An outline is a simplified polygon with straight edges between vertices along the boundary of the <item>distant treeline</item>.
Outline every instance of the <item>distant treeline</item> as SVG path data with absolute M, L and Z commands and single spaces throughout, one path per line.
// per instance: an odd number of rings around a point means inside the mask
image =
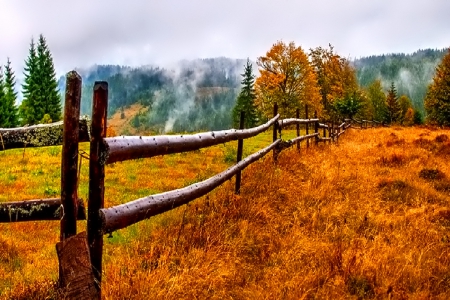
M 92 88 L 95 80 L 106 80 L 109 84 L 109 101 L 108 116 L 135 103 L 140 103 L 149 108 L 146 112 L 136 115 L 131 122 L 133 126 L 158 133 L 173 131 L 175 132 L 222 129 L 231 127 L 233 123 L 231 113 L 240 89 L 241 74 L 244 70 L 245 60 L 222 58 L 199 59 L 190 61 L 183 61 L 167 69 L 153 66 L 144 66 L 136 68 L 112 65 L 97 65 L 85 70 L 81 69 L 77 70 L 83 78 L 83 84 L 81 110 L 82 114 L 90 115 L 92 107 Z M 367 88 L 376 80 L 380 81 L 386 93 L 390 87 L 394 82 L 398 95 L 405 95 L 410 98 L 415 109 L 424 114 L 424 100 L 428 86 L 432 81 L 436 66 L 441 62 L 446 50 L 418 50 L 412 54 L 392 54 L 364 57 L 353 61 L 359 85 L 363 88 Z M 60 77 L 59 88 L 64 89 L 64 77 Z
M 385 90 L 387 91 L 392 82 L 395 84 L 398 94 L 408 96 L 412 101 L 415 108 L 424 112 L 424 100 L 428 86 L 432 81 L 435 71 L 436 66 L 441 62 L 443 57 L 446 53 L 446 49 L 439 50 L 427 49 L 418 51 L 411 54 L 391 54 L 365 57 L 358 59 L 353 62 L 357 72 L 357 76 L 360 86 L 366 88 L 376 80 L 380 80 Z
M 135 126 L 160 133 L 170 131 L 192 131 L 229 128 L 232 124 L 231 112 L 236 100 L 240 85 L 241 75 L 245 61 L 225 58 L 212 58 L 181 62 L 174 68 L 168 69 L 147 66 L 136 68 L 108 65 L 95 66 L 87 70 L 77 70 L 83 78 L 81 113 L 90 115 L 92 108 L 92 88 L 95 80 L 106 80 L 109 85 L 109 91 L 108 116 L 119 110 L 122 110 L 135 103 L 139 103 L 150 108 L 148 112 L 136 116 L 131 123 Z M 64 86 L 64 78 L 60 78 L 60 87 Z

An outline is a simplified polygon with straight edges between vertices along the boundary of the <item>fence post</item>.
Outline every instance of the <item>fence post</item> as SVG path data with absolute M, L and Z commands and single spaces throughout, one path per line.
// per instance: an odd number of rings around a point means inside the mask
M 273 125 L 273 141 L 274 143 L 277 139 L 278 119 Z M 277 103 L 274 104 L 273 114 L 274 118 L 278 113 L 278 107 Z M 277 147 L 274 147 L 273 152 L 273 158 L 275 162 L 277 159 Z
M 333 142 L 335 141 L 335 131 L 334 133 L 335 126 L 335 122 L 333 117 L 331 125 L 331 131 L 330 136 Z
M 239 139 L 238 141 L 237 156 L 237 163 L 238 163 L 242 160 L 243 148 L 243 139 Z M 238 171 L 236 175 L 235 190 L 235 194 L 238 195 L 240 194 L 241 176 L 241 171 Z M 240 116 L 240 124 L 239 129 L 244 129 L 244 124 L 245 112 L 243 111 L 241 111 Z
M 300 125 L 298 122 L 296 125 L 296 132 L 298 138 L 300 135 Z M 296 118 L 299 119 L 300 117 L 300 113 L 298 107 L 296 110 Z M 297 150 L 300 151 L 300 141 L 297 141 Z
M 317 121 L 313 124 L 315 124 L 315 133 L 318 134 L 319 130 L 319 122 Z M 317 146 L 319 142 L 319 138 L 318 135 L 316 135 L 315 140 L 315 142 L 316 146 Z M 317 111 L 315 111 L 314 113 L 314 117 L 316 120 L 317 116 Z
M 77 210 L 78 200 L 77 185 L 78 157 L 79 125 L 81 91 L 82 81 L 80 76 L 75 71 L 71 71 L 66 74 L 66 83 L 63 132 L 63 139 L 61 161 L 61 202 L 62 206 L 60 228 L 60 242 L 69 237 L 77 234 Z
M 337 131 L 337 136 L 336 141 L 339 142 L 339 137 L 341 129 L 340 124 L 341 126 L 341 123 L 339 119 L 338 118 Z
M 103 139 L 106 135 L 107 123 L 108 82 L 95 82 L 93 92 L 92 126 L 90 148 L 89 181 L 88 223 L 87 224 L 88 229 L 87 238 L 90 251 L 91 264 L 93 269 L 94 275 L 98 283 L 99 295 L 101 295 L 102 260 L 103 236 L 101 232 L 101 223 L 99 211 L 104 205 L 104 184 L 105 168 L 99 157 L 101 144 L 103 143 Z
M 305 118 L 308 119 L 308 105 L 305 105 Z M 309 133 L 309 123 L 306 123 L 305 129 L 306 131 L 306 135 L 310 134 Z M 307 147 L 308 148 L 310 147 L 310 143 L 308 138 L 306 141 Z
M 323 138 L 326 138 L 326 126 L 325 128 L 326 124 L 324 123 L 325 126 L 323 128 Z M 324 141 L 324 144 L 326 144 L 326 141 Z

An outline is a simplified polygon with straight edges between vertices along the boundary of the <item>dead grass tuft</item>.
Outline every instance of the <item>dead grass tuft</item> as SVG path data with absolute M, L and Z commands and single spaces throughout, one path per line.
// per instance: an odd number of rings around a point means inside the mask
M 394 153 L 387 156 L 381 156 L 378 161 L 381 166 L 388 167 L 399 167 L 404 166 L 407 162 L 408 160 L 406 156 L 402 154 L 398 153 Z
M 423 168 L 419 173 L 419 177 L 429 181 L 440 180 L 445 179 L 445 174 L 441 171 L 437 169 L 431 169 Z
M 445 134 L 439 134 L 441 135 L 436 136 L 435 141 L 439 143 L 443 143 L 448 141 L 449 139 L 449 137 Z

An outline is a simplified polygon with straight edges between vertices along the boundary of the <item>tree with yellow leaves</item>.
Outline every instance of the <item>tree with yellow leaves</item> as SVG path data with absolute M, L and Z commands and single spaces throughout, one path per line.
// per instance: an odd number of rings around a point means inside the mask
M 441 63 L 437 66 L 435 75 L 431 84 L 429 85 L 425 100 L 425 107 L 427 114 L 427 121 L 434 124 L 450 126 L 450 48 L 449 48 Z
M 256 104 L 262 115 L 268 118 L 272 116 L 274 103 L 278 104 L 280 114 L 284 117 L 294 117 L 296 109 L 299 108 L 302 112 L 305 105 L 309 105 L 311 111 L 315 110 L 320 114 L 322 110 L 319 91 L 315 74 L 308 60 L 307 56 L 300 46 L 296 47 L 294 41 L 288 44 L 278 41 L 272 47 L 265 55 L 257 59 L 260 75 L 256 80 L 255 85 L 257 95 Z
M 323 106 L 325 110 L 325 115 L 331 117 L 335 109 L 334 105 L 336 101 L 342 101 L 342 99 L 350 97 L 356 93 L 358 93 L 358 85 L 355 70 L 347 59 L 341 57 L 335 53 L 332 45 L 330 43 L 329 49 L 318 47 L 314 49 L 310 49 L 310 56 L 312 65 L 317 77 L 319 87 Z

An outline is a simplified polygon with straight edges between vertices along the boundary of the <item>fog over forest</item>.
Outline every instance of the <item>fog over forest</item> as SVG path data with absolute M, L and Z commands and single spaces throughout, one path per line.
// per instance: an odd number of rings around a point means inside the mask
M 201 130 L 218 130 L 232 127 L 231 112 L 239 92 L 245 59 L 219 58 L 184 60 L 164 67 L 154 66 L 144 66 L 136 68 L 112 65 L 96 65 L 89 68 L 77 70 L 83 78 L 82 107 L 81 112 L 86 115 L 91 115 L 93 83 L 98 80 L 106 80 L 109 84 L 109 103 L 108 112 L 109 116 L 119 110 L 123 110 L 135 103 L 139 103 L 148 108 L 147 112 L 136 115 L 131 122 L 133 126 L 157 133 L 176 132 L 189 132 Z M 365 57 L 353 61 L 359 83 L 363 89 L 378 79 L 387 91 L 392 82 L 396 85 L 399 96 L 404 94 L 410 98 L 415 108 L 424 113 L 423 102 L 427 87 L 431 82 L 436 68 L 446 51 L 426 49 L 410 54 L 393 54 Z M 62 76 L 59 81 L 60 90 L 64 90 L 65 80 Z M 254 62 L 254 74 L 259 75 Z

